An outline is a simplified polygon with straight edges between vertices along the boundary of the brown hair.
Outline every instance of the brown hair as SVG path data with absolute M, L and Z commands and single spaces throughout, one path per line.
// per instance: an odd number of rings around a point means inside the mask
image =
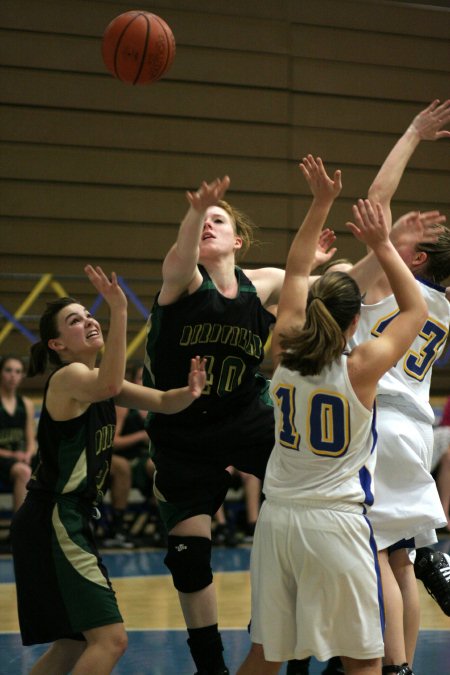
M 344 265 L 342 264 L 353 266 L 353 264 L 350 260 L 346 258 L 342 258 L 334 259 L 332 258 L 321 266 L 318 271 L 319 274 L 323 274 L 327 272 L 333 267 L 339 265 Z
M 438 283 L 450 276 L 450 230 L 444 227 L 436 242 L 430 243 L 420 243 L 416 246 L 418 251 L 427 253 L 427 260 L 422 275 L 433 282 Z
M 344 334 L 354 317 L 360 313 L 361 303 L 361 294 L 359 288 L 354 279 L 344 272 L 330 272 L 320 277 L 310 288 L 307 299 L 305 323 L 301 330 L 296 335 L 288 337 L 281 336 L 280 344 L 283 351 L 281 358 L 282 365 L 303 375 L 315 375 L 320 373 L 324 367 L 329 365 L 339 358 L 347 344 Z
M 257 227 L 245 213 L 234 207 L 224 200 L 219 200 L 217 203 L 218 206 L 227 212 L 233 222 L 236 234 L 241 238 L 243 243 L 241 249 L 237 251 L 236 258 L 242 258 L 252 245 L 258 241 L 254 238 L 254 233 Z

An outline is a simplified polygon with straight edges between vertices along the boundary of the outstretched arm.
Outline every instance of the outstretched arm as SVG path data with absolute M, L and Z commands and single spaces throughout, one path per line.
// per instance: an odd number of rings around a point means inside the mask
M 389 229 L 392 225 L 391 202 L 399 184 L 407 164 L 421 140 L 436 140 L 446 137 L 450 137 L 450 131 L 442 129 L 450 120 L 450 99 L 441 104 L 438 98 L 416 116 L 392 149 L 383 163 L 368 191 L 368 196 L 373 208 L 377 202 L 381 205 L 386 223 Z M 363 263 L 361 270 L 354 272 L 355 277 L 359 274 L 358 282 L 365 278 L 371 280 L 366 286 L 367 293 L 366 298 L 367 303 L 373 303 L 391 293 L 390 285 L 384 273 L 376 274 L 376 266 L 374 276 L 373 259 L 369 259 L 372 272 L 370 276 L 365 274 Z
M 299 165 L 302 172 L 311 190 L 313 197 L 311 205 L 299 230 L 295 236 L 288 254 L 285 276 L 278 307 L 277 319 L 272 339 L 272 356 L 276 366 L 279 360 L 279 349 L 280 335 L 290 333 L 293 328 L 301 326 L 304 321 L 309 279 L 321 230 L 334 201 L 342 189 L 341 174 L 339 170 L 335 172 L 332 179 L 328 176 L 320 158 L 314 159 L 312 155 L 307 155 Z
M 391 200 L 397 189 L 406 166 L 413 153 L 422 140 L 434 141 L 446 137 L 450 137 L 450 132 L 442 128 L 450 122 L 450 99 L 441 104 L 437 98 L 426 108 L 417 115 L 397 142 L 388 155 L 369 189 L 368 197 L 372 204 L 380 203 L 383 209 L 385 219 L 389 228 L 393 222 L 390 209 Z
M 187 407 L 195 400 L 200 397 L 206 383 L 206 375 L 205 366 L 206 360 L 197 356 L 191 360 L 191 364 L 188 379 L 188 386 L 164 391 L 146 387 L 126 381 L 123 381 L 121 392 L 115 399 L 116 404 L 124 407 L 133 408 L 168 414 L 178 413 Z
M 222 199 L 230 183 L 230 177 L 226 176 L 209 183 L 203 182 L 196 192 L 187 192 L 186 196 L 189 203 L 189 208 L 180 226 L 176 242 L 171 248 L 165 258 L 162 269 L 163 283 L 159 297 L 159 303 L 164 304 L 169 304 L 177 299 L 190 285 L 197 275 L 201 278 L 197 265 L 199 257 L 199 249 L 206 210 Z

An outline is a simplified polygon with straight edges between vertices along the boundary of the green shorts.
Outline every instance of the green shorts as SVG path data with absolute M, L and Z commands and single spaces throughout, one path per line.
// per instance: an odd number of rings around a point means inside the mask
M 122 622 L 115 594 L 93 539 L 88 510 L 80 510 L 75 501 L 67 498 L 58 498 L 58 502 L 44 495 L 37 495 L 30 491 L 24 503 L 14 516 L 11 528 L 11 537 L 17 593 L 19 621 L 23 644 L 28 645 L 51 642 L 60 639 L 82 639 L 85 631 L 98 627 Z
M 231 481 L 230 472 L 222 470 L 217 477 L 217 490 L 215 493 L 210 490 L 206 491 L 203 498 L 172 502 L 168 502 L 155 485 L 154 489 L 154 493 L 157 500 L 158 507 L 161 518 L 168 533 L 174 528 L 176 524 L 193 516 L 204 514 L 210 515 L 212 518 L 224 501 Z

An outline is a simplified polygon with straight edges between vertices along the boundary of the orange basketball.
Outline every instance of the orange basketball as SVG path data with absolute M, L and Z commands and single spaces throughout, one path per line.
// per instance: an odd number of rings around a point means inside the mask
M 105 30 L 102 41 L 102 52 L 103 60 L 108 70 L 121 81 L 132 84 L 145 84 L 157 81 L 168 71 L 174 59 L 176 48 L 175 41 L 172 31 L 165 21 L 158 16 L 148 12 L 135 10 L 123 13 L 111 21 Z

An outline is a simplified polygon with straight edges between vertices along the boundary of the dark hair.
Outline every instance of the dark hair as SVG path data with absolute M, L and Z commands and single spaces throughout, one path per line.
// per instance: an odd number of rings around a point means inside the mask
M 57 326 L 57 317 L 60 311 L 65 307 L 78 301 L 70 297 L 63 297 L 49 302 L 40 319 L 39 328 L 40 340 L 31 346 L 30 351 L 30 361 L 27 374 L 30 377 L 45 372 L 48 361 L 57 365 L 61 365 L 61 361 L 57 352 L 49 348 L 48 343 L 50 339 L 58 337 L 59 333 Z
M 329 365 L 339 358 L 345 348 L 346 342 L 344 334 L 354 317 L 360 313 L 361 303 L 361 294 L 358 286 L 352 277 L 343 272 L 330 272 L 320 277 L 310 288 L 307 299 L 306 314 L 304 326 L 293 337 L 281 336 L 280 344 L 283 351 L 281 358 L 282 365 L 303 375 L 315 375 L 320 373 L 325 366 Z
M 446 227 L 444 227 L 436 242 L 432 243 L 419 243 L 416 250 L 422 252 L 427 252 L 427 260 L 425 264 L 424 272 L 419 272 L 419 274 L 425 275 L 428 279 L 438 283 L 450 276 L 450 230 Z
M 5 355 L 2 357 L 0 357 L 0 373 L 2 372 L 6 364 L 9 360 L 14 360 L 19 361 L 22 365 L 23 369 L 25 369 L 24 360 L 19 356 L 12 353 Z
M 254 236 L 254 231 L 258 228 L 245 213 L 234 207 L 224 200 L 218 200 L 217 205 L 228 213 L 233 222 L 236 234 L 242 239 L 242 248 L 236 252 L 236 259 L 242 258 L 249 249 L 252 244 L 257 243 Z

